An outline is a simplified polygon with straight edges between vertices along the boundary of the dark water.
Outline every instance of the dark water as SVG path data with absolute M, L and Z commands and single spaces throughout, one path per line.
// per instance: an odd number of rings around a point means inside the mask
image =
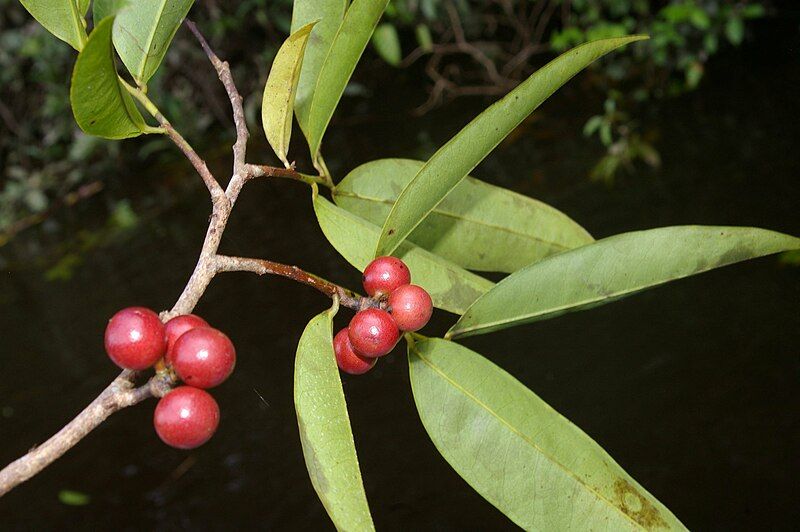
M 593 437 L 635 477 L 693 529 L 790 529 L 800 517 L 796 495 L 800 473 L 798 409 L 800 330 L 800 269 L 781 266 L 773 256 L 681 281 L 607 306 L 464 342 L 501 365 Z M 116 414 L 52 467 L 0 500 L 0 529 L 218 529 L 235 527 L 263 529 L 331 528 L 306 475 L 292 402 L 293 352 L 307 320 L 329 304 L 312 290 L 284 280 L 233 274 L 216 279 L 196 311 L 235 339 L 240 360 L 232 379 L 215 392 L 223 412 L 221 428 L 210 444 L 188 454 L 164 447 L 151 429 L 152 401 Z M 543 122 L 501 147 L 475 172 L 478 176 L 556 204 L 600 237 L 627 230 L 685 223 L 756 225 L 800 235 L 800 166 L 797 88 L 800 84 L 796 28 L 761 29 L 757 43 L 720 59 L 701 90 L 660 108 L 662 170 L 625 178 L 613 188 L 588 183 L 584 177 L 597 149 L 578 132 L 594 108 L 567 92 L 545 107 Z M 194 265 L 209 211 L 203 192 L 196 187 L 166 211 L 145 220 L 134 233 L 88 253 L 70 280 L 46 283 L 40 267 L 13 267 L 0 276 L 0 462 L 7 463 L 55 431 L 117 374 L 102 352 L 102 330 L 109 315 L 133 303 L 159 309 L 171 306 Z M 415 414 L 404 357 L 398 351 L 363 378 L 343 378 L 367 492 L 378 529 L 510 529 L 513 525 L 469 488 L 438 455 Z M 314 221 L 306 186 L 278 181 L 248 184 L 227 232 L 222 251 L 266 257 L 297 265 L 356 288 L 360 277 L 326 243 Z M 351 106 L 359 118 L 340 122 L 330 133 L 331 166 L 338 176 L 361 161 L 387 156 L 427 156 L 480 107 L 475 102 L 458 104 L 415 122 L 405 112 L 412 78 L 404 87 L 375 94 L 369 107 Z M 72 507 L 58 501 L 60 490 L 76 490 L 92 497 L 88 506 Z M 69 222 L 77 231 L 103 198 L 81 207 Z M 445 330 L 452 318 L 440 312 L 430 330 Z M 263 146 L 252 155 L 267 157 Z

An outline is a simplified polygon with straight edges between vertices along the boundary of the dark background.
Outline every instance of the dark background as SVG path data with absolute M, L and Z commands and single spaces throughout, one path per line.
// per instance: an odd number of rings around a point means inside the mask
M 691 529 L 792 529 L 800 516 L 797 503 L 800 315 L 800 270 L 768 257 L 677 282 L 594 310 L 467 340 L 463 342 L 499 364 L 584 430 Z M 265 529 L 332 528 L 305 472 L 292 401 L 293 356 L 302 328 L 330 302 L 312 290 L 282 279 L 233 274 L 215 279 L 196 311 L 235 340 L 240 358 L 230 382 L 214 391 L 223 411 L 219 432 L 208 445 L 188 453 L 164 447 L 152 429 L 153 400 L 117 414 L 40 475 L 0 499 L 0 529 L 218 529 L 235 527 Z M 699 90 L 656 108 L 663 164 L 660 170 L 644 170 L 609 187 L 586 181 L 585 168 L 598 154 L 579 132 L 594 109 L 573 86 L 545 104 L 537 121 L 499 147 L 475 172 L 476 176 L 555 204 L 599 237 L 629 230 L 676 224 L 754 225 L 800 235 L 800 168 L 797 88 L 800 84 L 797 17 L 759 21 L 747 45 L 719 56 Z M 0 462 L 8 463 L 59 429 L 118 373 L 102 352 L 102 331 L 110 314 L 134 303 L 159 309 L 171 306 L 192 270 L 207 222 L 208 202 L 198 182 L 184 167 L 143 167 L 118 170 L 140 215 L 138 226 L 81 253 L 81 263 L 67 280 L 47 281 L 44 263 L 7 257 L 0 281 Z M 404 357 L 400 349 L 364 377 L 343 379 L 367 494 L 378 530 L 511 529 L 514 525 L 471 490 L 437 453 L 416 416 Z M 385 156 L 426 157 L 486 105 L 481 100 L 462 100 L 417 120 L 408 116 L 409 102 L 422 89 L 419 71 L 382 72 L 386 87 L 367 101 L 348 101 L 326 139 L 331 169 L 338 178 L 361 162 Z M 247 185 L 226 234 L 221 251 L 265 257 L 297 265 L 357 289 L 360 277 L 325 241 L 314 220 L 308 188 L 301 184 L 273 180 Z M 76 207 L 62 222 L 76 239 L 105 213 L 103 194 Z M 168 173 L 193 185 L 157 191 L 171 198 L 156 209 L 147 198 Z M 61 490 L 76 490 L 91 497 L 88 506 L 67 506 L 58 500 Z M 438 311 L 427 333 L 442 333 L 454 318 Z M 267 147 L 255 139 L 250 151 L 253 160 L 267 159 Z M 223 173 L 230 162 L 222 158 L 211 163 Z M 296 131 L 294 152 L 304 153 Z

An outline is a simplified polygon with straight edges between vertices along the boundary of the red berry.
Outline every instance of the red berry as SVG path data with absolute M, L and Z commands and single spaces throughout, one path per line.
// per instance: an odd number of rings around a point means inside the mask
M 220 384 L 228 378 L 234 368 L 236 359 L 235 349 L 229 338 L 218 330 L 208 327 L 193 328 L 179 337 L 167 355 L 167 362 L 171 365 L 180 379 L 186 384 L 200 388 L 211 388 Z
M 432 314 L 433 306 L 431 298 L 427 291 L 416 285 L 407 284 L 396 289 L 389 296 L 389 304 L 391 308 L 391 314 L 399 329 L 403 331 L 417 331 L 427 324 Z
M 171 319 L 165 324 L 165 331 L 167 342 L 167 352 L 169 352 L 174 344 L 180 336 L 192 329 L 200 327 L 209 327 L 209 324 L 201 318 L 192 314 L 178 316 Z
M 214 398 L 207 392 L 190 386 L 182 386 L 172 390 L 159 400 L 154 413 L 154 426 L 158 435 L 166 444 L 179 449 L 192 449 L 198 447 L 208 441 L 217 429 L 219 423 L 220 413 L 218 405 Z
M 359 355 L 367 357 L 379 357 L 388 354 L 395 346 L 399 338 L 399 330 L 392 317 L 388 312 L 375 308 L 370 308 L 357 313 L 350 322 L 348 335 L 354 351 Z
M 376 363 L 378 359 L 360 356 L 354 352 L 348 334 L 348 329 L 344 328 L 334 337 L 333 344 L 338 367 L 343 371 L 349 374 L 358 375 L 363 374 L 370 370 Z
M 400 286 L 410 283 L 411 277 L 410 271 L 403 261 L 397 258 L 389 256 L 383 256 L 375 259 L 366 267 L 363 273 L 363 285 L 365 290 L 369 296 L 375 296 L 379 297 L 390 293 L 395 289 Z
M 142 370 L 151 366 L 163 356 L 166 350 L 166 341 L 164 327 L 157 314 L 151 310 L 141 307 L 128 307 L 116 313 L 110 320 L 105 330 L 104 345 L 107 353 L 114 363 L 123 368 L 134 370 Z

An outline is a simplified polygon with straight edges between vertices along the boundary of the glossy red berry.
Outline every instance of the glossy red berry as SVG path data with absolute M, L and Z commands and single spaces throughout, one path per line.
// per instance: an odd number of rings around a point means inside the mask
M 128 307 L 116 313 L 110 320 L 105 330 L 104 345 L 107 353 L 114 363 L 123 368 L 134 370 L 142 370 L 151 366 L 163 356 L 166 350 L 166 341 L 164 327 L 157 314 L 151 310 L 141 307 Z
M 234 369 L 236 358 L 235 349 L 229 338 L 218 330 L 208 327 L 198 327 L 190 330 L 180 336 L 167 355 L 167 361 L 173 368 L 178 377 L 186 384 L 200 388 L 211 388 L 217 386 L 227 379 Z
M 416 285 L 407 284 L 396 289 L 390 294 L 388 302 L 391 308 L 391 313 L 394 320 L 398 327 L 401 331 L 417 331 L 426 325 L 430 319 L 433 310 L 433 306 L 431 298 L 427 291 Z
M 154 426 L 158 435 L 166 444 L 179 449 L 193 449 L 207 442 L 215 432 L 219 423 L 220 413 L 218 405 L 214 398 L 207 392 L 190 386 L 182 386 L 172 390 L 159 400 L 154 413 Z
M 209 327 L 209 325 L 204 319 L 192 314 L 188 314 L 175 317 L 169 320 L 165 325 L 165 331 L 167 343 L 167 352 L 169 352 L 174 344 L 180 336 L 192 329 L 200 327 Z
M 389 294 L 398 287 L 410 283 L 411 277 L 410 271 L 403 261 L 397 258 L 389 256 L 383 256 L 375 259 L 366 267 L 363 273 L 363 286 L 368 295 L 378 297 Z
M 367 357 L 379 357 L 388 354 L 395 346 L 399 338 L 399 330 L 392 317 L 388 312 L 375 308 L 370 308 L 359 312 L 353 317 L 348 328 L 348 337 L 356 354 Z
M 338 367 L 343 371 L 349 374 L 360 375 L 365 373 L 374 367 L 377 361 L 376 358 L 363 357 L 354 352 L 350 341 L 347 328 L 343 328 L 334 338 L 333 343 L 335 355 Z

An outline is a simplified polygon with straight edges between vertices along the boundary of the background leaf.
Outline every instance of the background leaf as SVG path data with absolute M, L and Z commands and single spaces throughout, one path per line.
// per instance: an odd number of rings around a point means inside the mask
M 507 95 L 484 111 L 434 154 L 399 196 L 382 229 L 375 256 L 391 254 L 397 247 L 456 185 L 535 109 L 561 86 L 596 59 L 625 44 L 645 38 L 640 35 L 591 42 L 575 48 L 561 55 L 540 69 Z
M 405 261 L 412 273 L 412 282 L 425 288 L 429 293 L 436 307 L 460 314 L 474 301 L 494 285 L 490 281 L 466 271 L 444 259 L 406 242 L 399 250 L 397 255 Z M 379 227 L 334 205 L 324 198 L 316 195 L 314 199 L 314 207 L 321 229 L 332 246 L 352 265 L 362 271 L 372 259 L 370 250 L 374 249 L 380 231 Z
M 114 45 L 122 61 L 137 83 L 145 85 L 159 67 L 176 32 L 192 5 L 194 0 L 142 0 L 130 1 L 117 13 L 113 34 Z
M 288 168 L 287 152 L 290 140 L 295 96 L 305 50 L 309 35 L 315 23 L 313 22 L 304 26 L 289 36 L 278 51 L 271 68 L 265 87 L 262 100 L 262 122 L 266 137 L 275 152 Z
M 507 277 L 474 303 L 447 334 L 453 337 L 474 335 L 557 316 L 563 313 L 601 305 L 647 288 L 737 262 L 783 251 L 800 248 L 800 239 L 768 230 L 744 227 L 677 226 L 620 234 L 577 249 L 558 254 L 531 265 Z
M 47 30 L 58 38 L 66 42 L 78 51 L 82 50 L 87 40 L 84 17 L 88 7 L 88 0 L 19 0 L 25 9 Z
M 528 530 L 684 530 L 683 526 L 673 514 L 633 479 L 594 441 L 510 375 L 480 355 L 460 345 L 440 339 L 427 339 L 409 344 L 410 378 L 415 402 L 425 429 L 444 458 L 475 490 L 521 527 Z
M 335 308 L 313 318 L 306 327 L 299 342 L 295 363 L 294 398 L 304 457 L 311 481 L 330 518 L 339 530 L 374 530 L 373 524 L 365 494 L 342 386 L 332 344 L 332 316 L 337 312 Z
M 409 236 L 409 241 L 468 269 L 487 271 L 513 272 L 546 256 L 589 243 L 594 241 L 587 231 L 563 213 L 544 203 L 473 178 L 467 177 L 457 185 Z M 423 166 L 423 162 L 406 159 L 383 159 L 364 164 L 355 169 L 335 187 L 334 196 L 336 203 L 347 210 L 377 225 L 383 225 L 399 193 Z
M 347 5 L 347 0 L 294 0 L 291 25 L 292 34 L 309 23 L 318 21 L 312 31 L 306 48 L 295 99 L 295 114 L 303 132 L 308 136 L 308 119 L 313 95 L 319 73 L 334 37 L 342 21 Z
M 137 136 L 148 129 L 141 115 L 131 97 L 120 83 L 114 63 L 112 44 L 112 28 L 115 17 L 107 17 L 96 26 L 84 48 L 79 54 L 73 70 L 70 91 L 70 100 L 76 121 L 81 129 L 88 134 L 110 139 L 119 139 Z
M 354 0 L 346 12 L 343 20 L 332 42 L 319 74 L 314 92 L 309 116 L 307 137 L 312 157 L 316 159 L 319 153 L 322 139 L 347 84 L 389 0 Z
M 372 42 L 373 46 L 380 57 L 389 64 L 393 66 L 398 66 L 402 59 L 402 52 L 400 40 L 396 28 L 391 23 L 381 23 L 375 30 L 372 36 Z

